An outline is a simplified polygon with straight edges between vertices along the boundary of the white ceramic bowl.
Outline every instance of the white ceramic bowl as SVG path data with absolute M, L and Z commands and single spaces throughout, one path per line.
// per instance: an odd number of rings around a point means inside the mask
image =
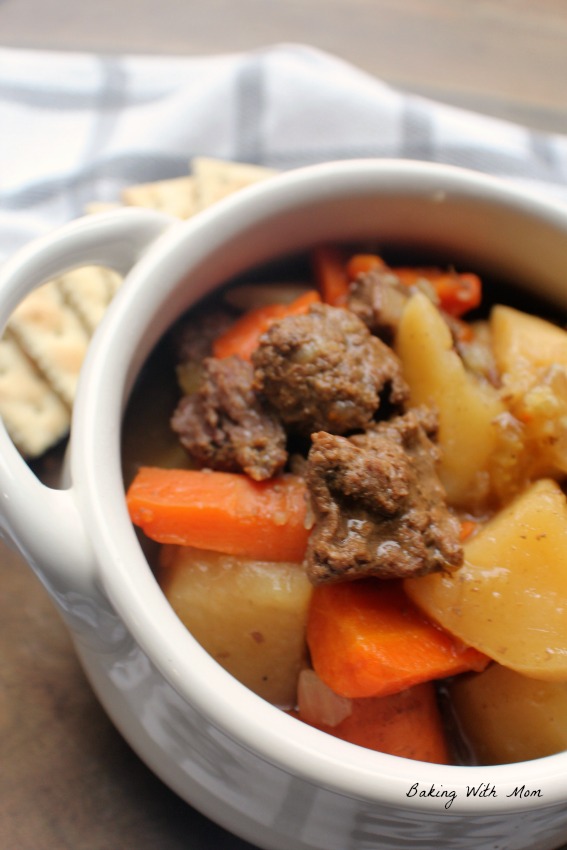
M 360 850 L 419 847 L 425 850 L 546 850 L 567 841 L 567 752 L 527 763 L 489 767 L 442 766 L 406 760 L 355 747 L 304 725 L 255 696 L 216 664 L 182 626 L 163 596 L 141 550 L 125 507 L 120 451 L 121 418 L 135 378 L 155 343 L 183 310 L 231 276 L 265 261 L 324 240 L 378 239 L 383 244 L 401 244 L 433 249 L 446 258 L 500 275 L 567 306 L 567 209 L 509 188 L 494 179 L 448 167 L 409 162 L 364 160 L 316 166 L 282 175 L 240 193 L 180 225 L 151 211 L 122 210 L 77 221 L 27 247 L 5 265 L 0 278 L 0 306 L 3 323 L 30 288 L 69 268 L 92 263 L 112 266 L 129 275 L 93 341 L 82 376 L 73 419 L 68 468 L 71 482 L 66 490 L 48 490 L 35 479 L 2 429 L 0 436 L 0 485 L 3 531 L 18 547 L 51 592 L 66 621 L 82 663 L 103 705 L 130 744 L 162 779 L 191 804 L 235 834 L 270 850 Z

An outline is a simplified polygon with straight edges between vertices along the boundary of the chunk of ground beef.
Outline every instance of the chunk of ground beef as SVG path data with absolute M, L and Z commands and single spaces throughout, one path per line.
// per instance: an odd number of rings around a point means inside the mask
M 384 400 L 397 410 L 402 410 L 408 395 L 408 388 L 402 376 L 401 363 L 392 350 L 376 337 L 372 336 L 362 321 L 350 311 L 321 304 L 312 305 L 307 314 L 287 317 L 274 323 L 262 337 L 253 357 L 256 385 L 278 414 L 283 423 L 291 432 L 306 435 L 319 430 L 335 434 L 344 434 L 363 429 L 372 421 Z
M 351 282 L 346 306 L 361 319 L 371 332 L 389 345 L 393 344 L 402 315 L 408 300 L 417 291 L 424 293 L 438 308 L 450 330 L 455 344 L 459 345 L 462 334 L 462 324 L 457 319 L 441 309 L 439 299 L 432 284 L 424 276 L 410 286 L 403 284 L 393 270 L 387 268 L 373 270 L 359 274 L 355 280 Z
M 189 318 L 181 320 L 175 328 L 172 335 L 175 360 L 177 364 L 183 364 L 188 362 L 199 363 L 206 357 L 211 355 L 214 340 L 218 337 L 234 323 L 234 315 L 227 310 L 218 308 L 200 310 Z
M 308 458 L 307 479 L 315 520 L 307 555 L 307 572 L 314 584 L 373 575 L 385 579 L 410 577 L 459 567 L 463 559 L 459 522 L 447 507 L 444 490 L 437 476 L 438 449 L 433 441 L 436 433 L 436 417 L 427 408 L 418 408 L 385 422 L 376 424 L 365 433 L 347 438 L 322 432 L 313 435 L 313 443 Z
M 356 279 L 351 283 L 346 306 L 361 319 L 371 332 L 389 344 L 393 342 L 404 309 L 410 295 L 408 288 L 401 283 L 396 275 L 389 268 L 372 270 L 358 275 Z
M 280 472 L 287 460 L 285 431 L 275 415 L 265 408 L 253 388 L 253 368 L 251 363 L 234 356 L 222 359 L 206 358 L 203 362 L 201 383 L 197 392 L 182 398 L 173 414 L 171 425 L 183 445 L 198 465 L 226 472 L 244 472 L 255 480 L 265 480 Z

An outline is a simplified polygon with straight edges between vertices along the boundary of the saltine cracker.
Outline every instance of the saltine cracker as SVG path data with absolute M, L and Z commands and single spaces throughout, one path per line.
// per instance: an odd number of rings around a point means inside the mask
M 32 458 L 38 456 L 66 436 L 70 423 L 70 409 L 52 389 L 45 378 L 21 348 L 11 333 L 8 330 L 0 340 L 0 409 L 5 426 L 16 446 L 23 456 Z
M 196 203 L 198 211 L 207 208 L 226 197 L 241 189 L 275 175 L 277 171 L 267 167 L 243 163 L 238 163 L 206 157 L 195 157 L 192 161 L 192 169 L 196 184 Z
M 65 301 L 56 281 L 53 280 L 30 293 L 16 308 L 9 321 L 9 327 L 24 352 L 31 358 L 53 388 L 68 406 L 73 403 L 80 370 L 88 345 L 90 336 L 75 312 Z

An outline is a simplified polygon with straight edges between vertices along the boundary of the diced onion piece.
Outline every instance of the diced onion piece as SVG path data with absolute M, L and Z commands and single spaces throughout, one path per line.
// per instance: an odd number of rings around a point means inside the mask
M 300 718 L 307 723 L 318 726 L 335 727 L 352 713 L 352 700 L 335 694 L 318 676 L 312 669 L 303 669 L 299 675 L 298 688 L 298 705 Z

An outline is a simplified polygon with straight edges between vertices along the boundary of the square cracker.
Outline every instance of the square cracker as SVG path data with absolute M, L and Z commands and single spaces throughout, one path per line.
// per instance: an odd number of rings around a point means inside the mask
M 129 206 L 138 206 L 152 208 L 182 219 L 188 218 L 196 212 L 195 181 L 191 175 L 166 180 L 134 185 L 124 189 L 121 194 L 122 203 Z
M 25 353 L 30 357 L 52 387 L 67 405 L 71 406 L 74 400 L 79 373 L 88 345 L 90 336 L 75 312 L 65 301 L 56 281 L 51 281 L 28 295 L 18 306 L 9 320 L 8 327 Z
M 259 181 L 264 180 L 279 173 L 275 170 L 262 166 L 244 163 L 238 163 L 207 157 L 195 157 L 192 161 L 192 168 L 196 183 L 196 203 L 198 211 L 204 209 L 239 190 Z
M 112 211 L 121 208 L 122 204 L 115 202 L 94 201 L 85 205 L 84 210 L 85 214 L 95 214 Z
M 70 423 L 70 410 L 53 390 L 43 376 L 21 349 L 9 331 L 0 340 L 0 413 L 7 430 L 16 446 L 25 457 L 32 458 L 38 456 L 67 435 Z
M 73 270 L 55 279 L 55 284 L 59 289 L 65 301 L 77 314 L 90 336 L 99 324 L 122 281 L 122 277 L 114 270 L 99 266 L 89 266 Z
M 101 267 L 84 267 L 65 274 L 31 293 L 14 311 L 0 345 L 0 412 L 15 443 L 25 456 L 36 457 L 67 435 L 80 370 L 91 336 L 101 319 L 121 282 L 120 275 Z M 156 208 L 178 218 L 187 218 L 240 189 L 276 174 L 275 170 L 260 166 L 197 156 L 192 162 L 193 175 L 131 186 L 122 191 L 121 204 Z M 120 204 L 90 204 L 88 211 L 94 212 L 116 207 Z

